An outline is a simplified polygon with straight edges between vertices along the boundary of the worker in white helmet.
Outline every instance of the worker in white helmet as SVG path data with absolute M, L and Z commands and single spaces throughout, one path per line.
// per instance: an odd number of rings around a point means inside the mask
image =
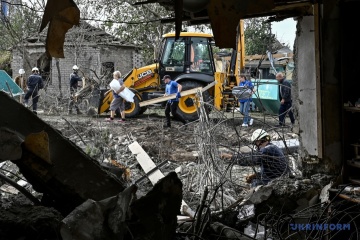
M 274 179 L 282 176 L 289 173 L 289 169 L 288 162 L 286 158 L 281 149 L 277 146 L 271 143 L 271 138 L 269 134 L 263 129 L 256 129 L 253 133 L 251 137 L 251 141 L 256 147 L 258 151 L 248 156 L 240 155 L 231 155 L 231 160 L 236 161 L 240 165 L 245 166 L 249 166 L 260 165 L 260 171 L 250 175 L 246 177 L 246 182 L 250 183 L 252 188 L 259 185 L 265 185 L 269 182 Z M 222 157 L 229 158 L 229 154 L 226 154 Z
M 33 67 L 35 68 L 32 68 L 32 74 L 28 77 L 27 82 L 27 86 L 28 90 L 24 98 L 24 104 L 27 108 L 29 106 L 29 102 L 30 96 L 32 99 L 32 109 L 34 114 L 37 114 L 37 105 L 39 98 L 38 90 L 42 89 L 44 86 L 44 84 L 42 78 L 39 74 L 39 70 L 37 67 Z
M 73 69 L 73 73 L 69 75 L 71 76 L 69 77 L 70 87 L 70 101 L 68 107 L 68 113 L 71 114 L 72 114 L 72 110 L 74 106 L 75 107 L 77 114 L 82 114 L 80 111 L 80 110 L 77 103 L 77 99 L 75 95 L 75 94 L 77 91 L 78 87 L 82 87 L 80 83 L 79 85 L 80 81 L 82 84 L 82 78 L 78 75 L 78 71 L 79 69 L 77 65 L 74 65 L 72 69 Z

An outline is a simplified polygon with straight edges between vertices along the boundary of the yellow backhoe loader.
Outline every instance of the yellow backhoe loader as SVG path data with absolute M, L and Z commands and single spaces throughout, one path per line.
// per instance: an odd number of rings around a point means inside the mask
M 135 93 L 134 102 L 126 102 L 126 117 L 135 117 L 145 112 L 148 106 L 141 106 L 141 102 L 164 96 L 165 87 L 165 83 L 161 80 L 164 75 L 170 75 L 173 80 L 181 84 L 184 89 L 181 91 L 209 86 L 207 90 L 202 92 L 203 100 L 211 103 L 216 109 L 226 109 L 231 105 L 236 104 L 235 98 L 231 95 L 232 87 L 239 85 L 239 74 L 244 68 L 244 47 L 243 22 L 241 19 L 238 29 L 238 42 L 237 49 L 232 52 L 229 62 L 224 61 L 224 58 L 214 57 L 213 51 L 214 43 L 212 35 L 204 33 L 182 32 L 177 40 L 175 38 L 175 33 L 164 34 L 158 59 L 153 64 L 139 68 L 132 69 L 129 73 L 124 76 L 124 82 L 125 86 Z M 195 93 L 183 96 L 179 99 L 178 112 L 185 119 L 191 121 L 198 119 L 196 107 L 194 99 L 197 95 Z M 103 97 L 104 90 L 102 92 L 98 109 L 98 115 L 108 111 L 113 95 L 110 93 Z

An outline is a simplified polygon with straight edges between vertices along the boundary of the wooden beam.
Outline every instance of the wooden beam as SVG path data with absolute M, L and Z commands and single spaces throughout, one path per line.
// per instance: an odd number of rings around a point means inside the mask
M 174 99 L 176 98 L 176 94 L 172 94 L 170 95 L 169 95 L 152 99 L 140 102 L 138 106 L 142 107 L 153 104 Z M 216 81 L 214 81 L 203 88 L 201 87 L 196 88 L 187 90 L 181 92 L 181 97 L 182 97 L 197 93 L 199 91 L 203 92 L 208 90 L 209 88 L 213 87 L 216 83 Z
M 137 141 L 134 142 L 128 146 L 131 152 L 135 155 L 138 162 L 144 171 L 146 173 L 147 173 L 151 170 L 157 166 L 155 164 L 148 155 L 139 144 Z M 163 173 L 159 170 L 155 170 L 152 174 L 148 175 L 148 177 L 152 184 L 155 185 L 160 179 L 164 177 Z
M 249 55 L 245 56 L 245 58 L 246 62 L 248 60 L 255 60 L 264 59 L 268 59 L 267 55 Z M 277 53 L 279 54 L 274 54 L 272 55 L 274 59 L 279 58 L 287 57 L 291 58 L 293 57 L 293 53 Z
M 136 140 L 135 142 L 134 142 L 128 146 L 131 152 L 135 155 L 137 160 L 144 171 L 146 173 L 147 173 L 151 170 L 157 166 L 155 164 L 148 155 L 139 144 Z M 158 181 L 164 177 L 165 177 L 163 173 L 159 170 L 157 170 L 152 173 L 148 175 L 148 177 L 152 184 L 155 185 Z M 181 208 L 181 212 L 184 212 L 184 205 L 186 209 L 190 209 L 188 205 L 186 204 L 184 200 L 182 200 Z
M 139 105 L 141 107 L 142 107 L 153 104 L 177 98 L 176 97 L 176 93 L 169 95 L 152 99 L 140 102 Z M 198 91 L 202 89 L 200 86 L 199 88 L 189 89 L 191 90 L 186 90 L 181 92 L 181 97 L 183 97 L 189 95 L 194 94 Z

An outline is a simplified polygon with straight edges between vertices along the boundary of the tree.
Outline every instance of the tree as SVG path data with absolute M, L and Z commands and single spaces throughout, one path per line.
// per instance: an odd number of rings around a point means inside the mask
M 10 54 L 10 48 L 16 49 L 23 53 L 25 61 L 29 66 L 27 67 L 31 68 L 29 59 L 24 49 L 23 45 L 25 39 L 31 36 L 35 38 L 38 32 L 41 20 L 41 15 L 43 11 L 44 6 L 33 0 L 29 0 L 21 4 L 11 4 L 12 1 L 6 2 L 9 6 L 9 11 L 7 15 L 2 15 L 0 21 L 0 29 L 2 36 L 0 39 L 0 49 L 1 55 L 6 55 Z M 10 65 L 10 57 L 9 60 L 8 65 Z
M 138 45 L 142 50 L 143 56 L 147 64 L 152 63 L 154 58 L 157 56 L 157 49 L 160 43 L 163 34 L 174 30 L 174 24 L 161 24 L 159 19 L 166 17 L 171 17 L 172 12 L 165 9 L 158 4 L 154 3 L 155 4 L 134 5 L 134 3 L 139 1 L 129 0 L 112 1 L 104 0 L 98 1 L 78 1 L 78 5 L 81 12 L 81 19 L 86 20 L 93 25 L 98 24 L 98 27 L 115 36 L 126 44 L 127 43 Z M 89 9 L 88 5 L 84 5 L 84 3 L 91 4 L 91 8 Z M 85 6 L 87 7 L 87 11 L 82 10 Z
M 259 18 L 246 19 L 244 22 L 245 47 L 245 51 L 246 55 L 263 54 L 268 50 L 272 52 L 280 48 L 277 40 L 276 39 L 275 34 L 272 34 L 271 29 L 271 23 L 267 22 L 267 17 L 263 17 Z
M 99 27 L 103 29 L 107 32 L 117 37 L 125 43 L 135 44 L 141 48 L 141 50 L 145 64 L 151 64 L 158 56 L 158 50 L 161 43 L 162 36 L 166 33 L 175 31 L 175 26 L 173 22 L 164 24 L 159 20 L 166 18 L 173 18 L 173 11 L 170 11 L 156 3 L 151 3 L 140 5 L 134 5 L 139 0 L 122 0 L 116 1 L 102 0 L 94 1 L 78 0 L 77 3 L 81 12 L 81 19 L 86 20 L 93 25 L 97 23 Z M 203 30 L 207 25 L 201 25 L 193 27 L 196 30 Z M 183 30 L 188 27 L 186 23 L 183 23 Z M 85 12 L 82 7 L 87 7 Z M 87 6 L 83 4 L 87 2 Z M 90 3 L 91 8 L 88 7 Z

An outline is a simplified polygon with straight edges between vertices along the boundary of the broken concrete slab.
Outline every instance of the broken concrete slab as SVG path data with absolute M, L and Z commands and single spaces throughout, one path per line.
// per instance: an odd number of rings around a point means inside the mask
M 21 148 L 21 144 L 23 141 L 18 135 L 16 132 L 10 130 L 3 127 L 1 127 L 0 130 L 0 162 L 8 160 L 13 160 L 20 159 L 21 157 L 22 152 Z
M 271 141 L 274 145 L 278 146 L 284 153 L 285 154 L 290 154 L 298 151 L 298 150 L 300 143 L 298 139 L 287 139 L 283 141 Z
M 65 215 L 69 213 L 76 207 L 88 199 L 92 199 L 96 201 L 101 200 L 116 195 L 125 189 L 124 184 L 102 168 L 97 160 L 91 158 L 72 142 L 63 137 L 61 133 L 39 118 L 21 104 L 9 97 L 6 93 L 0 92 L 0 112 L 4 113 L 0 119 L 0 125 L 17 133 L 23 139 L 30 134 L 44 131 L 48 136 L 48 142 L 51 164 L 42 159 L 22 146 L 26 151 L 20 160 L 13 161 L 19 168 L 24 177 L 31 183 L 35 190 L 43 194 L 42 203 L 54 207 Z
M 147 239 L 166 240 L 174 238 L 177 225 L 177 216 L 180 212 L 180 207 L 182 203 L 182 183 L 175 172 L 171 172 L 156 183 L 153 188 L 144 196 L 133 202 L 130 206 L 131 217 L 128 222 L 128 226 L 134 239 Z
M 141 166 L 145 173 L 150 173 L 148 172 L 153 171 L 147 176 L 153 185 L 157 183 L 160 179 L 164 178 L 164 174 L 159 170 L 155 164 L 144 150 L 137 141 L 135 141 L 128 146 L 131 151 L 136 157 L 137 160 Z M 189 211 L 190 207 L 182 200 L 181 208 L 180 209 L 182 213 L 187 212 Z M 182 210 L 186 206 L 187 211 Z
M 83 240 L 104 239 L 123 239 L 126 234 L 126 223 L 125 223 L 127 211 L 137 189 L 135 185 L 132 185 L 117 195 L 100 201 L 96 201 L 89 199 L 79 206 L 67 216 L 63 219 L 60 232 L 63 239 L 79 239 Z
M 271 196 L 273 189 L 274 188 L 270 185 L 262 185 L 258 186 L 251 191 L 250 192 L 247 196 L 245 196 L 243 201 L 242 204 L 255 204 L 253 205 L 259 204 L 266 200 Z
M 41 206 L 21 205 L 23 206 L 11 206 L 7 208 L 0 208 L 0 239 L 58 239 L 59 230 L 62 218 L 63 218 L 59 212 L 54 209 Z

